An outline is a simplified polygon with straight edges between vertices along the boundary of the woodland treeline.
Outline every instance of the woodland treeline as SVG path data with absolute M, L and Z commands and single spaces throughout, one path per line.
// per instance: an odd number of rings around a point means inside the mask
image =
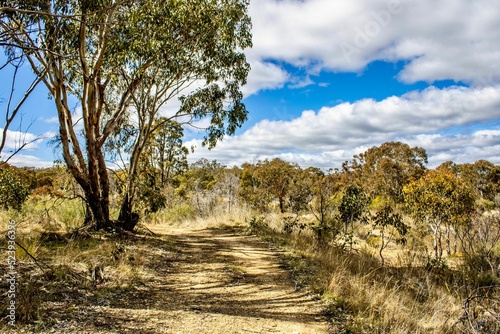
M 91 0 L 17 1 L 0 2 L 0 45 L 6 56 L 0 60 L 0 71 L 4 69 L 11 78 L 5 103 L 5 122 L 0 139 L 0 164 L 6 162 L 28 144 L 22 140 L 13 151 L 4 152 L 8 128 L 16 124 L 17 116 L 28 97 L 38 85 L 43 86 L 53 100 L 60 131 L 53 140 L 68 171 L 79 185 L 86 203 L 85 224 L 97 230 L 117 228 L 132 231 L 138 220 L 138 213 L 134 210 L 139 174 L 139 165 L 153 136 L 176 127 L 185 128 L 191 126 L 204 131 L 203 144 L 211 148 L 225 135 L 233 134 L 248 117 L 241 88 L 246 82 L 250 67 L 243 51 L 252 45 L 251 20 L 248 14 L 248 0 L 215 1 L 193 0 L 188 1 L 150 0 L 116 1 L 112 0 L 98 1 Z M 108 172 L 106 160 L 110 155 L 127 167 L 127 180 L 118 218 L 111 221 L 110 212 L 111 177 Z M 18 79 L 17 72 L 30 68 L 32 82 L 21 96 L 17 93 L 27 81 Z M 179 102 L 179 106 L 169 113 L 164 110 L 173 101 Z M 75 111 L 76 105 L 81 111 L 81 120 Z M 199 127 L 200 120 L 209 125 Z
M 188 217 L 207 216 L 220 207 L 230 211 L 239 205 L 245 205 L 260 213 L 275 211 L 285 215 L 283 229 L 290 232 L 307 229 L 313 232 L 319 245 L 334 244 L 344 248 L 352 248 L 356 231 L 359 226 L 371 225 L 380 239 L 379 256 L 384 263 L 383 252 L 390 242 L 405 244 L 409 235 L 431 236 L 432 240 L 431 252 L 435 261 L 441 261 L 444 255 L 451 255 L 460 252 L 470 257 L 471 264 L 481 271 L 491 272 L 492 277 L 497 277 L 500 264 L 497 243 L 500 238 L 500 227 L 498 209 L 500 202 L 500 167 L 482 159 L 474 163 L 458 164 L 448 161 L 433 169 L 427 169 L 427 155 L 425 149 L 398 142 L 388 142 L 368 150 L 343 163 L 341 168 L 326 171 L 315 167 L 301 168 L 298 164 L 287 162 L 278 158 L 230 168 L 217 162 L 203 159 L 189 165 L 187 161 L 187 149 L 181 146 L 180 138 L 167 146 L 160 136 L 156 146 L 151 146 L 140 165 L 137 210 L 146 221 L 148 214 L 176 208 Z M 46 169 L 18 168 L 10 166 L 1 168 L 1 201 L 5 208 L 21 209 L 22 203 L 30 194 L 83 199 L 83 195 L 62 164 Z M 112 172 L 112 204 L 118 205 L 125 192 L 128 176 L 125 169 Z
M 305 168 L 277 158 L 231 167 L 203 159 L 191 164 L 187 160 L 188 152 L 179 139 L 167 142 L 161 133 L 149 147 L 139 164 L 135 210 L 140 221 L 136 229 L 161 222 L 169 224 L 214 219 L 222 224 L 244 224 L 252 234 L 258 234 L 298 255 L 290 264 L 304 284 L 312 285 L 330 304 L 331 318 L 358 332 L 370 332 L 376 327 L 382 332 L 401 332 L 402 327 L 418 331 L 426 328 L 455 333 L 491 333 L 500 328 L 498 316 L 498 288 L 500 284 L 500 167 L 482 159 L 474 163 L 458 164 L 448 161 L 433 169 L 428 169 L 426 150 L 399 142 L 388 142 L 355 156 L 337 169 L 325 170 L 314 167 Z M 11 217 L 16 215 L 23 221 L 37 217 L 47 230 L 63 226 L 70 236 L 87 227 L 84 222 L 86 207 L 84 194 L 63 163 L 56 163 L 51 169 L 19 168 L 5 164 L 0 168 L 0 201 Z M 117 219 L 123 198 L 126 194 L 128 176 L 126 167 L 120 170 L 110 170 L 110 197 L 111 219 Z
M 371 148 L 332 170 L 300 166 L 277 158 L 231 167 L 203 159 L 189 165 L 187 158 L 189 151 L 182 143 L 184 129 L 205 124 L 203 145 L 213 148 L 226 135 L 233 135 L 248 117 L 241 87 L 246 84 L 250 67 L 243 52 L 252 46 L 251 21 L 248 11 L 249 0 L 211 1 L 200 0 L 180 1 L 161 0 L 103 1 L 86 0 L 20 1 L 1 1 L 0 14 L 0 46 L 5 54 L 0 70 L 12 71 L 5 104 L 5 122 L 0 139 L 0 204 L 6 217 L 14 217 L 26 225 L 40 223 L 46 230 L 58 225 L 70 230 L 110 233 L 138 231 L 136 226 L 157 220 L 180 221 L 214 217 L 224 220 L 228 213 L 240 210 L 250 214 L 244 217 L 252 233 L 278 236 L 283 244 L 290 240 L 312 246 L 301 257 L 317 260 L 315 277 L 323 270 L 332 276 L 324 280 L 322 289 L 333 295 L 332 312 L 347 324 L 346 314 L 352 315 L 353 332 L 381 333 L 424 332 L 448 323 L 458 313 L 452 309 L 439 320 L 434 319 L 444 309 L 440 304 L 463 299 L 464 315 L 453 321 L 474 332 L 498 332 L 500 328 L 498 288 L 500 272 L 500 167 L 483 160 L 468 164 L 444 163 L 433 169 L 427 168 L 427 155 L 424 149 L 397 142 L 390 142 Z M 8 164 L 9 159 L 30 143 L 22 142 L 12 152 L 5 152 L 8 128 L 13 127 L 26 99 L 39 84 L 46 89 L 53 100 L 60 130 L 52 142 L 62 159 L 48 169 L 17 168 Z M 32 81 L 18 82 L 17 74 L 25 65 L 32 71 Z M 165 107 L 177 100 L 181 103 L 177 111 L 166 112 Z M 33 250 L 48 242 L 40 236 Z M 14 94 L 23 84 L 27 86 L 20 95 Z M 365 250 L 364 246 L 377 250 L 375 255 Z M 74 106 L 81 108 L 81 120 L 75 110 Z M 272 214 L 277 218 L 274 225 L 270 223 Z M 402 254 L 408 259 L 396 263 Z M 404 299 L 402 286 L 408 286 Z

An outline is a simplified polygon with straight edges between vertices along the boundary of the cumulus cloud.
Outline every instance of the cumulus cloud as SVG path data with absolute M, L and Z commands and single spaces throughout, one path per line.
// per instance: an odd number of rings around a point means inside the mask
M 398 78 L 404 82 L 429 81 L 449 79 L 466 82 L 478 86 L 492 85 L 500 82 L 500 51 L 497 47 L 500 43 L 500 13 L 497 0 L 421 0 L 417 1 L 409 0 L 308 0 L 302 1 L 252 0 L 249 11 L 253 21 L 254 48 L 246 52 L 255 71 L 254 77 L 261 77 L 262 68 L 269 67 L 274 71 L 265 71 L 267 81 L 251 80 L 252 91 L 280 86 L 287 77 L 283 70 L 266 60 L 271 59 L 305 69 L 312 74 L 325 70 L 353 72 L 361 71 L 367 64 L 376 60 L 395 61 L 403 60 L 407 63 Z
M 193 145 L 198 148 L 190 159 L 195 160 L 202 157 L 218 160 L 229 165 L 238 165 L 246 161 L 250 162 L 277 156 L 304 165 L 314 165 L 324 167 L 339 167 L 340 163 L 372 146 L 396 140 L 427 148 L 432 163 L 448 160 L 461 161 L 469 161 L 475 157 L 491 157 L 491 161 L 497 161 L 495 154 L 500 144 L 500 130 L 479 130 L 469 134 L 451 135 L 453 129 L 466 128 L 477 123 L 487 123 L 497 120 L 500 116 L 500 86 L 478 88 L 451 87 L 443 89 L 431 87 L 423 91 L 411 92 L 400 97 L 393 96 L 380 101 L 366 99 L 351 103 L 343 103 L 333 107 L 324 107 L 318 111 L 306 110 L 298 117 L 289 121 L 277 121 L 263 120 L 238 136 L 228 137 L 212 151 L 202 149 L 200 140 L 193 140 L 186 143 L 189 147 Z
M 408 137 L 403 140 L 410 145 L 425 147 L 429 155 L 429 166 L 436 166 L 446 161 L 452 161 L 456 163 L 470 163 L 481 159 L 490 161 L 495 164 L 500 164 L 500 130 L 479 130 L 469 134 L 447 135 L 421 135 L 413 137 Z
M 245 96 L 249 96 L 255 94 L 261 90 L 269 90 L 282 88 L 289 79 L 288 73 L 277 65 L 269 62 L 265 62 L 257 59 L 249 59 L 251 66 L 251 70 L 248 77 L 248 81 L 246 85 L 241 88 Z
M 477 125 L 497 121 L 500 117 L 500 13 L 497 0 L 280 0 L 251 0 L 249 11 L 253 21 L 253 48 L 245 51 L 252 68 L 243 91 L 246 97 L 267 90 L 284 88 L 302 88 L 310 85 L 329 86 L 319 75 L 323 72 L 362 72 L 368 64 L 378 60 L 405 63 L 397 78 L 404 83 L 450 79 L 470 84 L 470 88 L 454 87 L 443 89 L 431 88 L 385 99 L 381 101 L 367 99 L 314 110 L 305 110 L 300 116 L 288 121 L 263 120 L 238 136 L 228 137 L 211 152 L 201 148 L 201 141 L 194 139 L 185 144 L 189 147 L 195 145 L 198 149 L 189 159 L 194 160 L 203 157 L 218 160 L 229 165 L 255 161 L 276 156 L 308 166 L 333 167 L 374 145 L 393 140 L 398 140 L 424 147 L 429 153 L 431 166 L 447 160 L 459 162 L 472 161 L 483 158 L 500 164 L 500 130 L 494 127 L 489 130 L 478 130 Z M 179 110 L 179 101 L 174 99 L 162 109 L 162 116 L 172 116 Z M 81 117 L 81 108 L 76 108 L 74 117 L 75 121 Z M 203 128 L 208 120 L 202 120 L 197 125 Z M 10 148 L 15 147 L 15 140 L 9 139 Z M 197 88 L 196 83 L 185 91 Z
M 31 149 L 36 149 L 40 142 L 40 137 L 34 134 L 17 131 L 6 130 L 7 132 L 5 140 L 5 144 L 4 148 L 5 152 L 11 151 L 15 151 L 23 145 L 27 145 L 24 148 L 28 150 Z M 0 132 L 4 132 L 2 128 L 0 128 Z
M 53 166 L 53 162 L 42 159 L 38 157 L 32 155 L 22 154 L 18 154 L 14 156 L 9 160 L 10 165 L 11 164 L 20 167 L 29 167 L 44 168 L 48 168 Z
M 35 154 L 39 151 L 41 143 L 45 140 L 52 138 L 57 134 L 51 132 L 47 132 L 41 135 L 34 135 L 36 134 L 8 130 L 7 133 L 5 145 L 0 158 L 2 160 L 9 158 L 8 163 L 20 167 L 25 167 L 25 166 L 42 168 L 43 167 L 49 167 L 53 164 L 51 161 L 47 161 L 43 159 L 30 154 L 26 154 L 23 152 L 30 152 Z M 25 144 L 21 151 L 13 156 L 10 155 L 16 151 Z M 0 132 L 4 130 L 0 128 Z

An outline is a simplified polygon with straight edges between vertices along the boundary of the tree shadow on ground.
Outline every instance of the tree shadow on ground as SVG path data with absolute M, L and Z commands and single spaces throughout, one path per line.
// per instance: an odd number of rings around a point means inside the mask
M 193 320 L 208 323 L 222 317 L 233 319 L 246 319 L 250 322 L 260 320 L 312 324 L 323 320 L 319 314 L 317 301 L 304 291 L 296 291 L 288 272 L 284 270 L 277 256 L 269 250 L 267 244 L 256 238 L 243 235 L 241 230 L 231 229 L 196 230 L 185 234 L 145 236 L 130 236 L 126 242 L 126 250 L 121 256 L 141 265 L 141 272 L 132 284 L 122 286 L 106 283 L 74 288 L 61 281 L 61 289 L 52 288 L 56 293 L 46 297 L 47 303 L 41 316 L 51 321 L 46 323 L 54 332 L 71 330 L 76 327 L 85 328 L 83 332 L 130 333 L 149 333 L 168 332 L 173 323 Z

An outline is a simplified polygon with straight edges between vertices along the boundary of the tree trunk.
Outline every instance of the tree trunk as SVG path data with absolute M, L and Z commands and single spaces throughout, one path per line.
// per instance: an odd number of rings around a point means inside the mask
M 284 210 L 284 201 L 280 196 L 279 201 L 280 212 L 282 213 L 286 212 Z
M 385 238 L 384 227 L 381 227 L 381 245 L 379 250 L 379 254 L 381 261 L 381 266 L 383 267 L 385 263 L 385 260 L 383 256 L 383 251 L 386 246 L 385 242 Z
M 323 235 L 323 226 L 321 223 L 317 231 L 317 238 L 319 247 L 321 247 L 321 248 L 325 246 L 325 242 L 324 239 L 325 239 Z
M 440 260 L 442 256 L 442 247 L 441 243 L 442 241 L 441 222 L 436 220 L 433 222 L 429 222 L 429 225 L 433 233 L 433 247 L 435 254 L 435 259 Z M 429 221 L 428 217 L 427 220 Z
M 457 244 L 457 231 L 458 230 L 454 229 L 454 233 L 453 246 L 453 254 L 456 254 L 457 252 L 458 245 Z
M 433 234 L 433 249 L 435 254 L 435 258 L 438 259 L 439 259 L 438 246 L 438 242 L 437 229 L 432 228 Z
M 438 231 L 437 247 L 438 249 L 438 260 L 441 260 L 443 255 L 442 238 L 442 232 L 440 228 Z
M 97 129 L 95 129 L 96 125 L 93 124 L 94 127 L 89 127 L 93 130 L 86 133 L 87 140 L 88 180 L 89 187 L 85 193 L 88 206 L 90 213 L 91 222 L 94 226 L 96 230 L 105 229 L 110 229 L 113 227 L 109 215 L 109 177 L 102 150 L 96 138 Z
M 100 149 L 91 149 L 87 148 L 88 156 L 89 186 L 87 190 L 84 190 L 87 203 L 87 210 L 89 210 L 86 221 L 87 224 L 91 224 L 97 230 L 106 229 L 110 229 L 113 227 L 109 215 L 109 181 L 106 166 L 104 161 L 104 157 Z
M 111 226 L 111 222 L 109 219 L 109 209 L 106 204 L 106 200 L 97 196 L 89 194 L 86 197 L 87 201 L 87 205 L 86 224 L 91 224 L 96 230 L 105 229 L 109 229 Z
M 127 193 L 124 198 L 122 202 L 118 219 L 119 226 L 128 231 L 132 231 L 138 223 L 139 219 L 139 215 L 135 212 L 132 211 L 133 207 L 133 201 L 129 197 Z
M 133 205 L 135 196 L 137 176 L 139 172 L 139 164 L 140 158 L 148 142 L 151 135 L 152 124 L 154 119 L 153 115 L 149 115 L 150 117 L 145 121 L 144 116 L 149 116 L 146 114 L 141 116 L 139 120 L 141 124 L 146 124 L 142 128 L 135 142 L 130 160 L 130 163 L 128 171 L 128 180 L 124 198 L 123 199 L 119 214 L 118 223 L 122 228 L 128 231 L 133 231 L 139 220 L 139 214 L 133 211 Z
M 119 213 L 118 221 L 118 225 L 125 230 L 132 231 L 135 227 L 139 219 L 139 215 L 133 211 L 133 204 L 135 192 L 135 169 L 133 169 L 134 176 L 129 174 L 129 180 L 125 194 L 123 198 Z
M 451 228 L 448 224 L 448 226 L 446 226 L 446 239 L 447 251 L 449 257 L 451 254 Z

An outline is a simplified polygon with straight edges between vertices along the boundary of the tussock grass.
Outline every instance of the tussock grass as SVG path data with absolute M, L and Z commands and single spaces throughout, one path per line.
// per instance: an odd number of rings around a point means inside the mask
M 16 241 L 24 247 L 26 252 L 16 245 L 17 275 L 16 306 L 16 324 L 27 326 L 28 331 L 43 331 L 53 325 L 48 314 L 61 305 L 68 305 L 66 317 L 78 319 L 82 307 L 87 307 L 98 299 L 111 300 L 113 293 L 143 286 L 152 277 L 152 259 L 160 253 L 164 257 L 174 253 L 174 245 L 165 240 L 141 234 L 131 235 L 115 235 L 103 232 L 83 233 L 75 233 L 75 227 L 82 225 L 84 212 L 79 200 L 62 200 L 43 195 L 38 195 L 26 202 L 21 212 L 0 210 L 0 231 L 2 235 L 0 239 L 0 271 L 7 272 L 7 241 L 5 237 L 10 219 L 16 221 Z M 7 314 L 7 297 L 0 300 L 0 332 L 5 332 L 9 330 L 5 315 Z M 6 294 L 9 286 L 2 280 L 0 284 L 0 295 Z M 37 260 L 36 264 L 31 255 Z
M 191 204 L 182 203 L 169 208 L 163 209 L 158 212 L 153 213 L 149 213 L 143 220 L 151 224 L 170 224 L 180 223 L 188 220 L 192 220 L 196 218 L 196 210 Z
M 288 255 L 285 260 L 293 268 L 294 278 L 299 286 L 305 286 L 321 295 L 327 306 L 327 312 L 332 320 L 334 329 L 338 333 L 462 333 L 454 325 L 463 313 L 461 298 L 446 282 L 449 278 L 447 272 L 435 272 L 421 265 L 421 259 L 414 255 L 407 258 L 398 265 L 394 264 L 388 267 L 381 267 L 375 248 L 357 238 L 357 246 L 353 252 L 347 252 L 332 244 L 320 248 L 315 241 L 313 234 L 307 230 L 283 233 L 283 218 L 277 214 L 271 214 L 264 218 L 265 224 L 258 233 L 285 250 Z
M 461 267 L 430 266 L 425 242 L 415 233 L 404 250 L 395 246 L 387 249 L 388 266 L 381 267 L 377 252 L 379 240 L 377 235 L 363 227 L 358 230 L 353 251 L 349 252 L 332 243 L 320 246 L 316 243 L 314 234 L 309 228 L 284 231 L 284 217 L 280 213 L 257 214 L 243 205 L 229 207 L 223 203 L 212 208 L 202 219 L 191 204 L 179 204 L 159 212 L 145 215 L 140 223 L 146 227 L 143 235 L 127 236 L 116 236 L 106 233 L 95 233 L 88 235 L 69 233 L 83 221 L 83 208 L 80 201 L 55 199 L 41 195 L 28 200 L 22 211 L 0 211 L 0 231 L 6 232 L 9 219 L 15 219 L 17 228 L 16 239 L 36 258 L 42 263 L 43 272 L 24 251 L 18 249 L 20 291 L 20 321 L 33 324 L 38 328 L 50 327 L 39 315 L 46 312 L 50 304 L 64 297 L 75 303 L 94 298 L 109 299 L 112 294 L 143 286 L 154 274 L 151 264 L 154 257 L 167 257 L 175 253 L 175 244 L 163 239 L 159 248 L 156 237 L 146 233 L 148 226 L 155 230 L 166 230 L 173 228 L 235 228 L 240 231 L 245 225 L 249 234 L 257 234 L 284 251 L 284 260 L 292 270 L 292 276 L 297 288 L 306 288 L 320 294 L 336 333 L 465 333 L 473 331 L 494 332 L 498 329 L 497 309 L 484 301 L 499 301 L 498 289 L 484 292 L 482 282 L 475 291 L 464 288 L 471 274 L 456 275 Z M 227 267 L 237 277 L 245 274 L 239 267 Z M 6 266 L 6 252 L 0 252 L 1 270 Z M 0 239 L 0 248 L 7 247 L 5 237 Z M 299 218 L 301 225 L 312 217 L 304 216 Z M 475 318 L 464 318 L 464 311 L 474 314 Z M 2 304 L 0 310 L 3 316 L 6 306 Z M 5 324 L 0 321 L 0 332 Z M 1 284 L 2 293 L 6 286 Z
M 215 206 L 209 215 L 203 217 L 197 216 L 195 208 L 188 204 L 179 204 L 171 208 L 147 215 L 142 220 L 149 225 L 153 225 L 169 226 L 173 228 L 193 227 L 198 229 L 217 228 L 240 226 L 244 226 L 247 221 L 252 217 L 253 213 L 249 208 L 243 205 L 238 206 L 234 206 L 229 209 L 226 205 L 222 206 Z

